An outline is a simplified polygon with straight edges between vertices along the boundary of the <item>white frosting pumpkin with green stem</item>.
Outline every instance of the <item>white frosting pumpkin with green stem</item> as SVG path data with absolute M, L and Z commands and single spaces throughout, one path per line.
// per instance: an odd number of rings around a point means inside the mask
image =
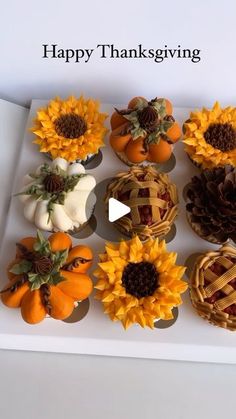
M 96 201 L 96 197 L 93 191 L 96 184 L 95 178 L 91 174 L 86 174 L 83 166 L 78 163 L 71 164 L 64 159 L 60 158 L 56 158 L 51 164 L 44 164 L 38 167 L 35 173 L 26 175 L 23 181 L 24 185 L 23 190 L 19 193 L 20 199 L 24 205 L 24 215 L 27 220 L 36 225 L 37 228 L 48 231 L 71 231 L 79 229 L 88 221 L 92 214 Z

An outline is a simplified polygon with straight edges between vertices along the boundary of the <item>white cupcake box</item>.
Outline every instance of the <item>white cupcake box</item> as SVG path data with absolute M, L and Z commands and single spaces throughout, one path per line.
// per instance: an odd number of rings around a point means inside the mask
M 192 308 L 188 291 L 183 296 L 183 305 L 179 307 L 178 320 L 171 326 L 164 329 L 159 321 L 159 328 L 152 329 L 144 329 L 136 325 L 125 331 L 120 323 L 114 323 L 103 313 L 102 304 L 91 296 L 89 309 L 82 321 L 70 323 L 48 319 L 37 325 L 28 325 L 22 319 L 18 309 L 9 309 L 0 302 L 0 348 L 9 349 L 119 356 L 230 363 L 236 363 L 236 333 L 212 326 L 198 316 Z M 15 243 L 22 237 L 35 234 L 35 228 L 24 218 L 22 205 L 18 198 L 11 196 L 21 189 L 23 176 L 28 172 L 32 171 L 46 159 L 38 151 L 36 145 L 32 144 L 33 136 L 29 131 L 37 108 L 45 105 L 47 101 L 33 100 L 30 111 L 0 100 L 0 120 L 8 121 L 0 134 L 1 151 L 0 160 L 1 196 L 0 203 L 1 229 L 0 270 L 0 289 L 4 286 L 7 280 L 5 272 L 8 262 L 13 259 L 15 251 Z M 184 152 L 182 143 L 177 143 L 174 150 L 176 165 L 169 173 L 172 180 L 177 184 L 180 202 L 179 207 L 180 211 L 176 224 L 176 235 L 168 244 L 169 250 L 178 252 L 178 263 L 183 264 L 192 255 L 219 247 L 198 238 L 187 223 L 185 212 L 185 204 L 182 194 L 184 187 L 193 175 L 198 173 L 198 169 L 192 164 Z M 109 146 L 102 149 L 103 160 L 99 166 L 86 172 L 94 175 L 98 183 L 113 176 L 119 171 L 128 169 L 115 155 Z M 90 270 L 91 274 L 97 261 L 97 254 L 103 251 L 105 239 L 95 233 L 84 239 L 73 238 L 74 245 L 84 242 L 93 248 L 95 254 L 94 265 Z M 174 117 L 181 123 L 188 118 L 190 109 L 184 108 L 174 108 Z M 112 114 L 113 105 L 102 105 L 102 111 Z M 28 121 L 25 127 L 25 132 L 22 139 L 22 131 L 28 113 Z M 101 213 L 101 219 L 97 219 L 98 224 L 103 223 L 104 213 Z M 10 199 L 10 206 L 7 205 Z

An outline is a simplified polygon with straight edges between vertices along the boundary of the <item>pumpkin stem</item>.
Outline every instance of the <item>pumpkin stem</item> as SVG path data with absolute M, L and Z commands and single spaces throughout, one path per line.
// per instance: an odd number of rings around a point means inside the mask
M 73 259 L 70 263 L 63 265 L 62 269 L 68 271 L 72 271 L 74 267 L 75 268 L 78 267 L 80 264 L 84 264 L 88 262 L 92 261 L 92 259 L 88 259 L 81 257 L 77 257 Z
M 127 115 L 133 112 L 133 109 L 128 109 L 118 110 L 118 109 L 114 107 L 115 111 L 120 115 L 125 116 L 123 115 Z
M 22 255 L 26 260 L 32 261 L 35 257 L 35 253 L 31 251 L 28 250 L 26 246 L 21 243 L 16 243 L 16 247 L 18 248 Z
M 41 298 L 42 303 L 44 306 L 46 310 L 49 315 L 51 314 L 52 304 L 51 306 L 49 298 L 51 294 L 50 288 L 48 284 L 44 284 L 40 286 Z
M 28 281 L 28 279 L 27 275 L 23 274 L 23 275 L 19 280 L 15 282 L 16 283 L 7 288 L 1 291 L 0 290 L 0 294 L 2 294 L 6 292 L 13 292 L 18 291 L 16 290 L 26 282 Z

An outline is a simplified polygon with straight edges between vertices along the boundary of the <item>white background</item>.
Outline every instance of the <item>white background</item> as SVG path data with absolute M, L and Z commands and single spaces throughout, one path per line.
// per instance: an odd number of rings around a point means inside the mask
M 222 104 L 236 104 L 235 91 L 235 38 L 236 0 L 167 1 L 143 0 L 116 1 L 42 0 L 37 2 L 22 0 L 0 0 L 0 97 L 28 105 L 32 98 L 49 98 L 58 94 L 65 96 L 70 93 L 90 95 L 99 98 L 104 102 L 124 103 L 131 97 L 138 94 L 150 97 L 157 95 L 170 97 L 176 106 L 209 106 L 218 98 Z M 0 417 L 4 419 L 39 419 L 84 418 L 88 419 L 145 418 L 207 419 L 213 415 L 215 419 L 233 416 L 235 410 L 236 367 L 231 365 L 214 365 L 142 360 L 1 351 L 0 356 Z M 115 43 L 120 48 L 132 48 L 140 43 L 149 48 L 159 48 L 166 44 L 173 49 L 179 44 L 184 48 L 201 48 L 201 62 L 194 64 L 185 60 L 167 60 L 159 65 L 151 60 L 112 60 L 91 59 L 89 63 L 66 64 L 58 60 L 42 60 L 42 43 L 56 43 L 65 48 L 93 48 L 99 43 Z
M 177 106 L 193 106 L 212 105 L 217 98 L 224 104 L 236 104 L 235 91 L 235 65 L 236 61 L 235 42 L 236 1 L 232 0 L 200 0 L 196 1 L 186 0 L 167 1 L 153 0 L 83 0 L 42 0 L 38 1 L 24 0 L 0 0 L 0 97 L 16 101 L 21 104 L 29 103 L 31 98 L 48 98 L 60 94 L 64 96 L 70 93 L 81 94 L 96 97 L 107 103 L 124 103 L 131 97 L 138 94 L 151 98 L 156 95 L 170 97 Z M 201 49 L 201 62 L 193 64 L 190 60 L 170 59 L 158 64 L 151 60 L 140 59 L 126 60 L 109 60 L 99 59 L 97 54 L 87 63 L 65 63 L 61 60 L 51 59 L 42 59 L 43 50 L 42 45 L 54 43 L 65 48 L 95 48 L 98 43 L 113 43 L 120 48 L 134 48 L 140 43 L 147 48 L 163 48 L 164 44 L 171 48 L 176 48 L 179 43 L 182 48 Z

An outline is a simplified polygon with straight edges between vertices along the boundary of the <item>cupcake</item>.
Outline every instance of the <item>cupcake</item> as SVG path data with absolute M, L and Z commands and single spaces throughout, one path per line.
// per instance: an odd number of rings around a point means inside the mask
M 0 293 L 2 302 L 7 306 L 11 308 L 20 308 L 22 317 L 28 324 L 35 324 L 41 322 L 47 316 L 60 320 L 64 320 L 70 316 L 78 302 L 87 298 L 92 291 L 93 287 L 90 277 L 86 275 L 86 272 L 91 265 L 93 256 L 90 247 L 80 245 L 73 247 L 70 237 L 66 234 L 61 232 L 54 233 L 46 241 L 39 230 L 36 237 L 25 237 L 16 244 L 17 248 L 15 259 L 9 265 L 7 271 L 9 282 Z
M 175 184 L 171 183 L 167 174 L 159 173 L 153 166 L 133 166 L 126 172 L 121 172 L 112 180 L 108 186 L 105 201 L 107 206 L 110 198 L 116 199 L 131 208 L 130 213 L 113 222 L 119 231 L 129 236 L 137 234 L 142 241 L 152 236 L 164 237 L 169 232 L 174 221 L 177 215 L 178 210 L 177 206 L 178 202 L 177 189 Z
M 191 112 L 190 117 L 184 124 L 183 130 L 184 134 L 185 151 L 193 162 L 198 166 L 204 169 L 207 168 L 213 168 L 216 166 L 223 166 L 229 164 L 235 167 L 236 165 L 236 108 L 233 107 L 221 108 L 217 101 L 211 110 L 204 108 L 200 111 Z
M 179 125 L 175 120 L 172 114 L 172 104 L 166 99 L 156 98 L 148 102 L 145 98 L 139 97 L 135 97 L 129 103 L 127 109 L 121 110 L 116 109 L 111 118 L 111 128 L 110 143 L 119 158 L 128 165 L 141 163 L 146 160 L 153 163 L 163 163 L 169 160 L 171 156 L 173 147 L 172 144 L 179 140 L 181 136 L 181 130 Z
M 198 176 L 194 176 L 191 182 L 187 186 L 187 196 L 188 202 L 186 206 L 188 220 L 192 228 L 200 237 L 213 243 L 223 244 L 230 239 L 236 242 L 236 169 L 229 165 L 223 167 L 219 167 L 212 169 L 206 169 Z
M 84 163 L 88 162 L 99 150 L 104 144 L 103 140 L 107 130 L 103 124 L 108 115 L 99 112 L 99 102 L 92 99 L 76 98 L 72 96 L 67 99 L 63 100 L 58 97 L 50 101 L 46 107 L 38 110 L 34 125 L 31 130 L 36 136 L 34 143 L 38 144 L 40 152 L 48 154 L 51 159 L 59 157 L 63 158 L 70 162 L 76 161 Z
M 24 185 L 23 190 L 19 193 L 20 199 L 23 203 L 24 207 L 24 215 L 26 219 L 35 225 L 38 229 L 49 231 L 57 231 L 57 230 L 74 233 L 79 231 L 86 225 L 92 214 L 96 201 L 96 195 L 92 192 L 96 184 L 95 177 L 85 173 L 84 167 L 78 163 L 69 164 L 65 159 L 57 158 L 50 164 L 44 164 L 38 167 L 36 171 L 25 176 L 23 181 Z
M 199 315 L 214 325 L 234 331 L 236 330 L 236 249 L 226 244 L 217 251 L 212 251 L 200 256 L 195 264 L 191 277 L 191 283 L 190 292 L 193 305 Z
M 172 252 L 168 253 L 166 249 L 165 241 L 158 242 L 158 239 L 150 239 L 143 244 L 137 236 L 128 241 L 122 241 L 118 244 L 108 243 L 105 248 L 105 253 L 100 255 L 100 262 L 94 274 L 98 280 L 95 287 L 97 289 L 96 298 L 102 302 L 104 308 L 104 312 L 109 316 L 112 321 L 120 321 L 125 329 L 129 327 L 133 324 L 138 324 L 144 327 L 154 328 L 154 322 L 158 319 L 169 320 L 173 318 L 172 309 L 182 303 L 180 294 L 184 292 L 187 288 L 187 284 L 181 279 L 185 271 L 185 267 L 175 265 L 177 254 Z

